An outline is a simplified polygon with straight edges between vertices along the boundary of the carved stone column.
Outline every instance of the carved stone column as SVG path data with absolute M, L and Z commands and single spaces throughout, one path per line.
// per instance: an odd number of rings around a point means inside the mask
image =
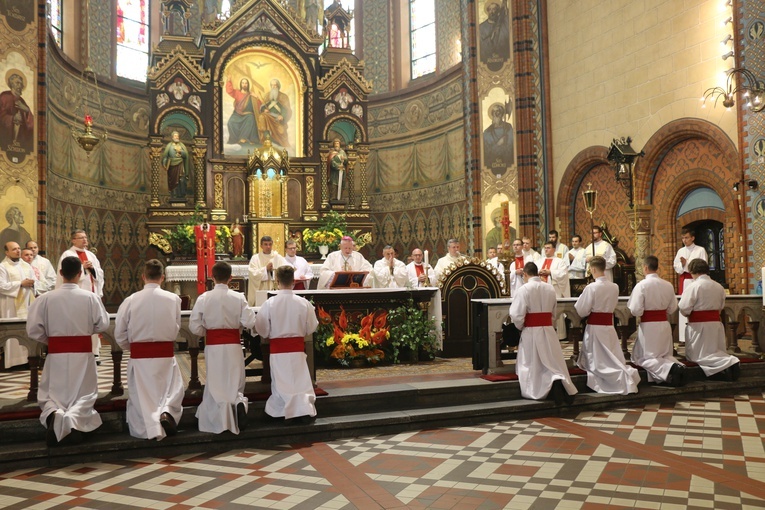
M 327 166 L 327 159 L 329 152 L 327 145 L 321 142 L 320 147 L 320 154 L 321 168 L 320 172 L 321 178 L 321 209 L 325 210 L 329 208 L 329 170 Z
M 348 161 L 347 183 L 348 189 L 348 203 L 351 208 L 356 208 L 356 193 L 354 179 L 355 171 L 355 167 L 357 159 L 357 151 L 349 147 L 349 150 L 347 151 Z
M 361 197 L 360 208 L 368 210 L 369 208 L 367 176 L 367 164 L 369 152 L 369 145 L 363 144 L 358 147 L 358 156 L 360 171 Z
M 195 138 L 194 143 L 193 150 L 195 174 L 195 191 L 194 202 L 196 206 L 205 207 L 206 203 L 205 187 L 206 181 L 205 174 L 206 164 L 207 138 Z
M 629 219 L 630 226 L 635 233 L 635 250 L 634 254 L 635 260 L 635 274 L 636 282 L 644 279 L 642 260 L 648 255 L 652 254 L 651 243 L 651 222 L 653 205 L 635 204 L 633 209 L 626 208 Z
M 161 164 L 161 155 L 163 150 L 162 137 L 151 137 L 149 146 L 150 150 L 151 170 L 151 196 L 150 207 L 160 207 L 159 194 L 159 187 Z

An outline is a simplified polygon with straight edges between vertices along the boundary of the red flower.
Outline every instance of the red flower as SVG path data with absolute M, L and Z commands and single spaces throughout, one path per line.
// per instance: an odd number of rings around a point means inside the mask
M 371 342 L 376 345 L 380 345 L 381 344 L 386 340 L 388 331 L 386 330 L 388 329 L 382 329 L 378 331 L 372 336 Z
M 365 340 L 369 342 L 371 342 L 372 336 L 371 331 L 371 327 L 372 326 L 368 325 L 366 326 L 361 328 L 359 332 L 359 336 Z
M 361 321 L 361 327 L 362 329 L 367 328 L 371 328 L 372 324 L 373 324 L 374 312 L 371 312 L 371 313 L 363 317 Z
M 322 324 L 326 325 L 331 323 L 332 321 L 331 315 L 324 310 L 320 305 L 318 308 L 318 314 L 319 322 Z
M 347 330 L 347 324 L 348 326 L 346 313 L 343 307 L 341 305 L 341 312 L 338 320 L 338 324 L 342 330 Z
M 379 314 L 374 320 L 374 327 L 377 329 L 382 329 L 386 327 L 387 325 L 387 316 L 388 312 L 383 310 Z
M 343 337 L 345 333 L 336 325 L 334 325 L 334 340 L 336 344 L 340 344 Z

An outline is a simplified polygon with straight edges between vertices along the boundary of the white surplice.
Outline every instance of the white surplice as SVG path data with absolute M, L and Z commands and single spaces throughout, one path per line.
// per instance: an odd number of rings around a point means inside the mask
M 586 266 L 586 253 L 584 248 L 571 248 L 565 258 L 569 261 L 569 278 L 580 279 L 585 278 Z M 571 254 L 573 258 L 569 257 Z
M 0 264 L 0 318 L 18 318 L 23 319 L 27 317 L 29 307 L 35 299 L 34 287 L 21 287 L 21 281 L 28 278 L 37 280 L 34 271 L 30 265 L 20 259 L 14 262 L 10 258 L 6 257 Z M 4 355 L 4 368 L 8 368 L 28 363 L 28 349 L 15 338 L 8 338 L 3 345 Z
M 101 267 L 99 260 L 94 253 L 88 250 L 82 250 L 72 246 L 62 254 L 59 260 L 56 275 L 56 288 L 59 288 L 63 283 L 63 279 L 60 274 L 61 266 L 61 261 L 65 258 L 71 256 L 79 259 L 78 252 L 84 252 L 87 258 L 93 265 L 92 269 L 95 273 L 95 279 L 91 271 L 83 268 L 81 276 L 78 284 L 81 289 L 94 292 L 99 298 L 103 298 L 104 278 L 104 272 Z M 99 335 L 92 335 L 91 339 L 92 343 L 92 353 L 98 356 L 100 349 L 100 339 Z
M 245 384 L 245 371 L 241 344 L 227 344 L 211 345 L 205 342 L 205 361 L 207 372 L 202 402 L 197 409 L 196 416 L 199 422 L 199 430 L 203 432 L 219 433 L 228 430 L 235 434 L 239 434 L 239 425 L 237 421 L 236 406 L 241 402 L 248 410 L 248 399 L 243 395 Z M 196 301 L 189 320 L 189 329 L 194 335 L 205 336 L 209 329 L 234 329 L 240 332 L 242 327 L 253 328 L 255 321 L 255 311 L 249 307 L 243 294 L 232 290 L 225 284 L 216 284 L 213 289 L 202 294 Z
M 604 258 L 606 262 L 605 276 L 609 282 L 613 282 L 613 272 L 612 268 L 616 265 L 616 254 L 611 244 L 605 241 L 601 240 L 595 243 L 595 256 L 600 256 Z M 593 246 L 591 242 L 585 249 L 585 257 L 589 256 L 593 256 Z M 589 269 L 589 264 L 587 264 L 587 269 Z
M 624 395 L 637 392 L 637 387 L 640 379 L 637 369 L 627 366 L 614 325 L 596 325 L 588 323 L 585 330 L 582 345 L 577 363 L 580 368 L 587 371 L 588 376 L 587 385 L 596 392 L 603 393 Z M 611 282 L 604 277 L 599 277 L 592 283 L 586 286 L 582 294 L 575 303 L 575 308 L 580 317 L 586 317 L 594 312 L 612 314 L 617 304 L 619 292 L 618 285 Z
M 269 254 L 257 253 L 250 259 L 248 271 L 249 272 L 247 297 L 249 306 L 253 306 L 256 301 L 256 292 L 262 290 L 273 290 L 276 286 L 274 278 L 274 273 L 277 268 L 288 264 L 286 260 L 274 249 Z M 267 264 L 272 261 L 272 271 L 267 271 Z
M 271 381 L 271 395 L 266 403 L 265 410 L 268 416 L 290 418 L 316 415 L 315 402 L 316 398 L 306 359 L 306 353 L 298 352 L 270 353 Z M 274 346 L 274 339 L 298 337 L 302 338 L 313 333 L 318 325 L 314 307 L 310 302 L 288 290 L 280 290 L 276 295 L 268 299 L 261 307 L 256 318 L 255 329 L 262 338 L 269 338 L 273 352 Z
M 354 251 L 347 257 L 339 250 L 329 254 L 323 264 L 320 270 L 320 275 L 317 287 L 319 289 L 327 288 L 332 281 L 335 272 L 348 271 L 363 271 L 371 273 L 374 267 L 359 252 Z M 370 287 L 373 278 L 371 275 L 367 275 L 363 283 L 364 287 Z
M 688 247 L 683 246 L 679 249 L 673 262 L 673 268 L 678 275 L 688 272 L 687 267 L 689 262 L 694 259 L 708 260 L 708 256 L 706 251 L 703 247 L 692 244 Z M 688 321 L 687 317 L 679 313 L 678 320 L 678 337 L 680 342 L 685 342 L 685 331 Z M 681 257 L 686 258 L 686 263 L 682 265 Z M 692 280 L 689 279 L 684 282 L 689 285 Z M 678 294 L 682 293 L 678 283 Z
M 413 261 L 406 265 L 408 279 L 412 287 L 435 287 L 437 284 L 437 280 L 434 269 L 427 265 L 427 277 L 425 282 L 420 285 L 417 274 L 416 263 Z M 424 263 L 419 265 L 420 267 L 424 267 Z
M 570 290 L 568 270 L 568 265 L 564 259 L 556 257 L 551 257 L 549 270 L 550 274 L 547 279 L 547 283 L 553 286 L 557 298 L 565 298 L 570 297 Z M 560 340 L 567 338 L 567 334 L 565 320 L 565 315 L 561 314 L 557 320 L 556 328 L 558 337 Z M 546 257 L 536 260 L 537 269 L 542 269 L 545 263 L 548 259 Z M 540 280 L 545 281 L 541 276 Z
M 160 423 L 160 415 L 166 411 L 172 416 L 177 424 L 182 416 L 182 402 L 184 394 L 183 380 L 176 360 L 174 356 L 167 358 L 154 358 L 130 359 L 127 368 L 127 379 L 129 396 L 127 406 L 127 421 L 132 437 L 162 440 L 167 435 Z M 155 283 L 147 283 L 142 290 L 133 294 L 125 299 L 118 309 L 115 326 L 115 338 L 119 346 L 124 350 L 130 350 L 131 345 L 140 342 L 175 342 L 180 329 L 181 319 L 181 301 L 179 296 L 162 289 Z
M 448 253 L 443 256 L 444 257 L 439 258 L 435 267 L 434 266 L 434 271 L 436 275 L 436 279 L 439 280 L 443 274 L 452 264 L 456 264 L 460 260 L 465 258 L 461 255 L 453 257 Z
M 508 283 L 509 281 L 509 288 L 511 297 L 514 297 L 519 289 L 524 285 L 524 280 L 522 272 L 519 275 L 517 272 L 518 269 L 522 270 L 523 267 L 518 268 L 516 263 L 516 259 L 514 257 L 510 265 Z M 525 260 L 524 263 L 525 266 Z
M 295 268 L 294 277 L 295 281 L 305 280 L 306 282 L 305 287 L 308 288 L 310 280 L 314 277 L 312 269 L 310 265 L 305 258 L 298 256 L 292 257 L 285 255 L 284 258 L 287 264 Z
M 701 367 L 707 377 L 717 373 L 739 362 L 737 357 L 727 354 L 726 350 L 725 333 L 723 323 L 719 321 L 705 322 L 688 323 L 685 329 L 685 351 L 687 359 L 696 363 Z M 687 317 L 694 311 L 707 311 L 711 310 L 720 311 L 724 308 L 725 298 L 724 288 L 707 275 L 700 275 L 691 281 L 687 281 L 679 305 L 679 310 L 681 314 Z
M 555 380 L 560 380 L 569 395 L 577 394 L 577 390 L 571 380 L 561 347 L 553 326 L 535 327 L 525 327 L 525 318 L 528 313 L 550 313 L 555 317 L 557 304 L 555 292 L 551 286 L 541 281 L 539 277 L 532 277 L 518 291 L 514 297 L 509 312 L 514 325 L 522 332 L 518 350 L 516 368 L 522 397 L 532 399 L 542 399 L 546 398 Z
M 485 261 L 489 264 L 490 264 L 496 268 L 501 275 L 504 275 L 504 268 L 503 264 L 499 261 L 498 257 L 494 257 L 489 259 Z
M 50 413 L 55 413 L 54 430 L 59 442 L 74 429 L 83 432 L 89 432 L 99 427 L 103 421 L 94 409 L 98 394 L 96 365 L 94 356 L 89 353 L 48 353 L 37 392 L 38 404 L 42 410 L 40 421 L 45 426 Z M 109 318 L 100 299 L 93 292 L 83 291 L 74 283 L 62 285 L 59 289 L 44 294 L 30 306 L 26 329 L 29 338 L 47 345 L 49 337 L 76 336 L 89 336 L 106 330 L 109 325 Z
M 39 255 L 37 255 L 32 261 L 30 265 L 38 269 L 40 284 L 36 289 L 39 295 L 52 290 L 56 287 L 56 279 L 57 272 L 49 260 Z
M 673 357 L 673 346 L 671 326 L 667 320 L 663 321 L 640 322 L 637 333 L 637 338 L 633 347 L 632 356 L 634 363 L 646 369 L 648 382 L 665 382 L 673 365 L 678 364 L 678 360 Z M 643 315 L 646 310 L 664 310 L 668 315 L 677 310 L 677 300 L 672 284 L 662 279 L 656 273 L 650 273 L 634 287 L 628 303 L 628 307 L 632 315 L 639 318 Z
M 393 264 L 393 271 L 391 271 L 390 262 L 385 259 L 382 259 L 375 262 L 373 267 L 374 283 L 374 288 L 405 288 L 409 280 L 407 274 L 406 265 L 398 259 L 394 259 Z

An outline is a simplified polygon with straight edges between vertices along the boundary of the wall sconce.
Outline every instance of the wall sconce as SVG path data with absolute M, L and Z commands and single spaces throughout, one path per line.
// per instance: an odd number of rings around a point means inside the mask
M 638 152 L 631 147 L 631 137 L 627 137 L 613 140 L 606 159 L 615 166 L 615 179 L 624 188 L 628 198 L 631 210 L 634 205 L 633 195 L 634 177 L 634 166 L 637 158 L 646 154 L 642 151 Z
M 726 60 L 729 58 L 734 56 L 734 51 L 732 50 L 726 53 L 721 56 L 722 60 Z
M 757 113 L 765 109 L 765 84 L 760 80 L 758 80 L 752 72 L 744 68 L 736 68 L 729 71 L 725 88 L 717 86 L 707 89 L 702 96 L 702 108 L 705 107 L 706 100 L 714 100 L 714 106 L 722 98 L 722 102 L 723 106 L 729 109 L 735 105 L 735 94 L 741 92 L 743 96 L 748 98 L 746 105 L 751 108 L 752 113 Z
M 732 35 L 728 34 L 721 42 L 721 45 L 725 46 L 729 42 L 733 39 Z
M 737 192 L 741 189 L 743 184 L 745 184 L 749 190 L 754 190 L 758 189 L 759 185 L 758 181 L 753 179 L 748 180 L 744 180 L 733 183 L 733 192 Z
M 723 26 L 727 26 L 726 25 L 733 22 L 733 19 L 731 15 L 730 17 L 729 17 L 722 22 Z

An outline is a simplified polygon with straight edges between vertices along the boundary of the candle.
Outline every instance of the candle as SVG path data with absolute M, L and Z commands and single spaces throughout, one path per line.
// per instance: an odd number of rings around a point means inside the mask
M 428 250 L 425 250 L 424 253 L 424 265 L 426 270 L 429 264 L 429 254 Z M 765 270 L 764 268 L 764 272 L 765 274 Z
M 92 124 L 92 116 L 87 114 L 86 114 L 84 118 L 84 122 L 86 126 L 91 126 Z

